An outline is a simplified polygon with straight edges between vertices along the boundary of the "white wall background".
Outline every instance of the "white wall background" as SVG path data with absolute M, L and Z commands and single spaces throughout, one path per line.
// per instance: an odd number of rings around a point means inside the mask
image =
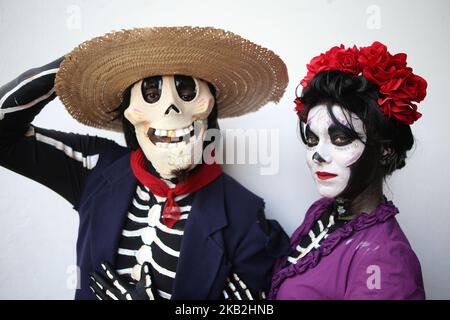
M 194 25 L 220 27 L 239 34 L 275 51 L 287 64 L 291 81 L 286 94 L 278 105 L 270 104 L 259 112 L 235 119 L 222 120 L 222 129 L 232 128 L 279 129 L 280 143 L 280 165 L 278 175 L 261 176 L 258 165 L 243 165 L 227 166 L 226 170 L 254 192 L 265 198 L 268 216 L 279 220 L 289 234 L 299 225 L 308 206 L 318 197 L 304 160 L 304 148 L 296 133 L 297 124 L 292 102 L 296 85 L 305 72 L 305 65 L 312 57 L 334 45 L 370 45 L 375 39 L 386 43 L 392 52 L 408 52 L 408 62 L 418 74 L 425 77 L 429 84 L 428 96 L 419 108 L 424 117 L 412 127 L 416 138 L 416 147 L 405 167 L 390 180 L 386 193 L 400 209 L 399 221 L 421 261 L 428 299 L 450 299 L 450 196 L 448 191 L 450 151 L 448 146 L 450 109 L 448 105 L 449 60 L 450 44 L 449 24 L 450 0 L 421 0 L 310 0 L 209 1 L 139 0 L 117 1 L 105 0 L 88 1 L 78 0 L 0 0 L 0 84 L 5 83 L 29 68 L 42 65 L 69 51 L 80 42 L 113 30 L 144 26 Z M 75 261 L 75 245 L 78 222 L 77 215 L 63 199 L 39 184 L 0 168 L 0 299 L 71 299 L 73 295 L 71 272 Z M 75 132 L 97 134 L 124 142 L 120 136 L 85 127 L 72 120 L 59 101 L 55 100 L 47 106 L 34 122 L 37 126 Z

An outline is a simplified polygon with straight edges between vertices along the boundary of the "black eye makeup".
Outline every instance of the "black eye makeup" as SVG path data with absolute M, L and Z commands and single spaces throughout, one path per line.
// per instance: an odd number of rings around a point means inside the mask
M 141 88 L 142 95 L 145 101 L 149 103 L 155 103 L 159 100 L 161 96 L 162 86 L 162 77 L 160 76 L 152 76 L 154 77 L 149 77 L 144 79 L 142 83 Z
M 319 141 L 319 139 L 311 130 L 309 124 L 307 124 L 305 130 L 305 141 L 307 146 L 309 147 L 313 147 L 317 145 Z
M 359 138 L 356 132 L 355 132 L 349 128 L 343 125 L 339 126 L 335 124 L 332 124 L 328 129 L 329 136 L 332 143 L 333 144 L 337 146 L 343 146 L 347 145 L 351 143 L 355 140 Z
M 191 101 L 196 97 L 197 91 L 196 84 L 193 78 L 189 76 L 177 75 L 174 76 L 175 86 L 178 94 L 180 98 L 184 101 Z

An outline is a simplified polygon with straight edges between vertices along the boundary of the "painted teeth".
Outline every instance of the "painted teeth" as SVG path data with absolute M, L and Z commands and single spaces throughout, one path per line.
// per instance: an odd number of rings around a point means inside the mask
M 154 134 L 157 136 L 173 138 L 174 137 L 182 137 L 188 134 L 192 131 L 194 130 L 194 129 L 193 125 L 190 125 L 190 126 L 186 128 L 173 130 L 169 130 L 155 129 L 155 130 Z
M 186 141 L 180 141 L 182 142 L 172 143 L 166 143 L 158 142 L 156 143 L 156 147 L 161 148 L 170 148 L 168 149 L 183 147 L 187 145 Z
M 156 147 L 161 148 L 166 148 L 164 149 L 171 148 L 169 149 L 176 148 L 185 147 L 189 142 L 189 144 L 194 142 L 197 136 L 192 134 L 194 130 L 194 123 L 188 127 L 180 129 L 168 130 L 159 129 L 155 129 L 154 134 L 156 136 L 174 138 L 179 138 L 176 140 L 182 140 L 178 142 L 173 141 L 171 142 L 156 142 Z M 181 137 L 185 137 L 186 135 L 190 135 L 188 141 L 185 141 L 185 139 L 178 139 Z

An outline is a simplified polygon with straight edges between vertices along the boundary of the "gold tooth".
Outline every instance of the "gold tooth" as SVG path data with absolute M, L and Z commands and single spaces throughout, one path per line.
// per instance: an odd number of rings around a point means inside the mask
M 175 131 L 173 130 L 168 130 L 167 135 L 167 136 L 171 138 L 175 136 Z

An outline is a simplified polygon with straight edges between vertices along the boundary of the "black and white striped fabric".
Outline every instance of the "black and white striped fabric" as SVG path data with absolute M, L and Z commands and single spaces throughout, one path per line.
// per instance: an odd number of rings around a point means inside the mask
M 80 198 L 85 179 L 89 173 L 96 165 L 103 150 L 116 147 L 115 142 L 106 139 L 93 136 L 76 134 L 44 129 L 30 125 L 36 115 L 41 111 L 44 106 L 56 97 L 54 86 L 54 79 L 63 58 L 62 57 L 42 67 L 28 70 L 12 81 L 0 87 L 0 165 L 15 172 L 34 180 L 48 187 L 58 193 L 76 207 Z
M 324 212 L 320 218 L 316 220 L 313 226 L 309 231 L 307 235 L 300 240 L 300 242 L 290 254 L 287 260 L 287 264 L 295 264 L 310 252 L 320 247 L 321 242 L 325 239 L 335 230 L 344 224 L 346 222 L 343 220 L 339 220 L 337 213 L 333 209 L 333 205 L 329 209 Z
M 119 147 L 114 141 L 94 136 L 74 134 L 40 128 L 30 125 L 34 118 L 46 104 L 55 98 L 54 79 L 63 57 L 44 66 L 29 70 L 10 82 L 0 87 L 0 165 L 17 173 L 30 178 L 48 187 L 62 196 L 76 208 L 87 176 L 96 165 L 103 151 Z M 134 197 L 131 200 L 116 259 L 116 268 L 119 274 L 130 282 L 136 282 L 140 276 L 140 266 L 146 261 L 150 262 L 153 269 L 154 281 L 161 298 L 170 299 L 179 255 L 184 227 L 190 211 L 194 194 L 181 195 L 175 199 L 182 209 L 181 219 L 171 230 L 162 223 L 161 211 L 166 199 L 152 195 L 147 188 L 138 183 Z M 173 182 L 166 181 L 169 186 L 173 187 Z
M 181 242 L 184 231 L 184 227 L 187 221 L 194 195 L 194 193 L 182 195 L 175 198 L 181 210 L 181 216 L 179 221 L 175 224 L 173 228 L 168 228 L 163 222 L 162 211 L 166 198 L 160 197 L 150 193 L 148 188 L 139 183 L 133 198 L 122 233 L 115 265 L 118 274 L 131 283 L 135 283 L 140 280 L 141 270 L 142 265 L 148 261 L 151 265 L 153 278 L 153 282 L 156 286 L 158 295 L 164 299 L 170 299 L 178 260 L 180 254 Z M 171 187 L 175 187 L 171 181 L 164 180 Z

